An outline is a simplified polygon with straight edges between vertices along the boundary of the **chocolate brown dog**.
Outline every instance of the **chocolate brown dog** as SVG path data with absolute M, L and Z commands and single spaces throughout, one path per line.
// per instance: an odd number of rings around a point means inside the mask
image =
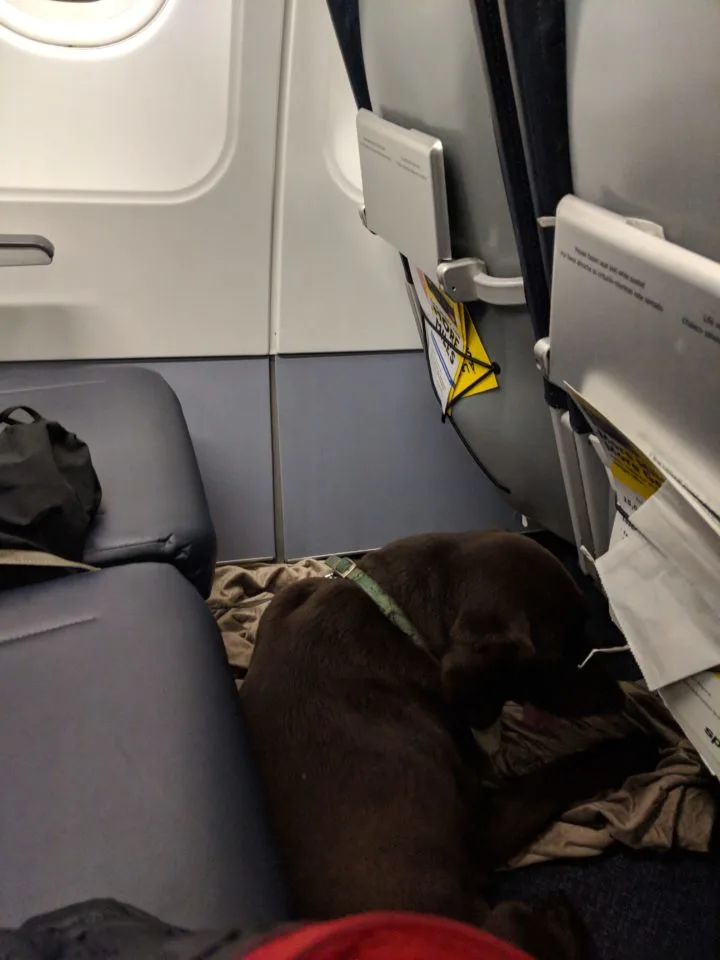
M 509 699 L 563 716 L 581 716 L 621 709 L 624 699 L 617 684 L 594 671 L 577 671 L 584 616 L 580 591 L 554 556 L 525 536 L 491 532 L 414 537 L 369 554 L 358 564 L 398 604 L 426 642 L 423 650 L 395 626 L 357 584 L 340 579 L 312 579 L 296 584 L 275 597 L 260 624 L 254 656 L 240 696 L 265 785 L 271 821 L 288 873 L 295 915 L 301 918 L 328 918 L 375 910 L 401 910 L 439 914 L 485 926 L 508 939 L 537 941 L 538 957 L 590 959 L 587 943 L 570 932 L 575 922 L 565 904 L 556 901 L 545 911 L 504 904 L 491 914 L 481 895 L 489 874 L 531 841 L 551 821 L 574 802 L 611 787 L 650 763 L 646 744 L 622 740 L 552 764 L 494 791 L 483 787 L 484 759 L 468 728 L 489 726 Z

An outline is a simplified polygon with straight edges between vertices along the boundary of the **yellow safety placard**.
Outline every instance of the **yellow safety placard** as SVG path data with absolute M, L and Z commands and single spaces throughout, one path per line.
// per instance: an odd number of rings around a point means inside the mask
M 619 535 L 625 536 L 627 519 L 649 498 L 659 491 L 666 478 L 653 462 L 612 423 L 587 401 L 588 400 L 565 382 L 564 387 L 582 411 L 603 449 L 607 464 L 613 480 L 619 513 L 619 523 L 615 528 Z
M 499 388 L 500 385 L 492 362 L 465 306 L 461 305 L 465 315 L 466 343 L 466 352 L 468 356 L 464 360 L 450 400 L 451 404 L 458 400 Z
M 665 481 L 665 477 L 645 454 L 644 454 L 582 396 L 576 391 L 569 388 L 570 395 L 582 410 L 611 461 L 611 472 L 616 481 L 622 484 L 644 501 L 658 491 Z
M 491 360 L 465 305 L 456 302 L 450 298 L 419 269 L 417 275 L 420 282 L 418 290 L 420 303 L 423 311 L 429 365 L 433 383 L 444 413 L 451 415 L 452 405 L 459 400 L 496 389 L 500 386 L 497 376 L 498 369 Z

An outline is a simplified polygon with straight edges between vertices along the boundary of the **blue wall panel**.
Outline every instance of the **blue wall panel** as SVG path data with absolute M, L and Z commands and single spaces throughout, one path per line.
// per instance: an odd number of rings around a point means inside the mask
M 431 390 L 424 356 L 418 352 L 407 353 L 278 358 L 276 372 L 285 555 L 291 557 L 373 548 L 399 537 L 431 530 L 457 530 L 493 526 L 517 528 L 518 518 L 473 461 L 450 424 L 441 422 L 440 409 Z
M 261 359 L 173 361 L 141 364 L 156 370 L 170 383 L 182 405 L 196 451 L 217 532 L 221 559 L 274 557 L 274 522 L 270 404 L 269 360 Z

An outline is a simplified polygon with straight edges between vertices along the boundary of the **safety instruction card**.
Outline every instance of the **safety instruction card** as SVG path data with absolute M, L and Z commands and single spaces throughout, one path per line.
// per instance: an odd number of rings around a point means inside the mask
M 496 367 L 490 359 L 465 305 L 451 299 L 418 268 L 415 272 L 415 286 L 423 315 L 424 333 L 430 372 L 434 388 L 444 414 L 451 415 L 453 404 L 459 400 L 499 388 L 499 384 Z

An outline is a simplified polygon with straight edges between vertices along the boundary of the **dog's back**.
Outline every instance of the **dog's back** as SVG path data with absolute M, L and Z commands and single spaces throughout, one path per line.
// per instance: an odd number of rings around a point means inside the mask
M 449 728 L 451 724 L 441 692 L 437 664 L 395 628 L 357 587 L 343 581 L 309 580 L 291 587 L 275 599 L 261 621 L 254 658 L 242 691 L 242 700 L 251 738 L 264 779 L 271 820 L 290 881 L 298 917 L 333 917 L 379 909 L 411 910 L 479 921 L 471 874 L 473 860 L 464 797 L 466 769 Z

